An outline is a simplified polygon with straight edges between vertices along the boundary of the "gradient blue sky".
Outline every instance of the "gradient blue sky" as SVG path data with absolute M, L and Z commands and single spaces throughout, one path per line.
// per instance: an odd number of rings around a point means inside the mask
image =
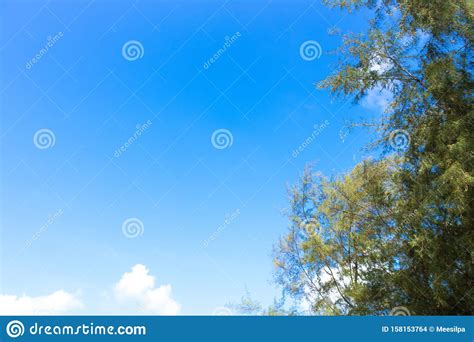
M 210 314 L 216 308 L 241 297 L 247 289 L 266 306 L 280 293 L 272 282 L 272 247 L 287 229 L 287 220 L 281 212 L 288 205 L 286 186 L 296 181 L 307 162 L 314 162 L 314 168 L 330 176 L 344 172 L 365 156 L 361 149 L 370 137 L 366 131 L 354 131 L 342 140 L 344 122 L 376 114 L 383 100 L 375 94 L 358 107 L 342 99 L 332 99 L 328 92 L 315 89 L 314 84 L 329 74 L 336 66 L 337 56 L 329 53 L 342 43 L 340 35 L 329 35 L 329 30 L 362 32 L 371 13 L 350 14 L 326 7 L 318 1 L 99 1 L 2 1 L 1 6 L 1 138 L 1 256 L 0 294 L 42 296 L 60 289 L 80 295 L 88 313 L 112 313 L 108 295 L 116 282 L 137 263 L 144 264 L 159 284 L 171 284 L 173 298 L 182 305 L 181 314 Z M 319 42 L 323 56 L 309 62 L 300 57 L 300 45 L 309 39 Z M 210 140 L 213 132 L 222 127 L 232 132 L 233 145 L 225 149 L 215 149 Z M 131 62 L 122 57 L 122 46 L 129 40 L 138 40 L 144 47 L 143 57 Z M 143 235 L 128 239 L 122 232 L 122 223 L 129 217 L 139 218 L 144 224 Z M 55 133 L 55 146 L 39 150 L 33 142 L 34 133 L 45 127 Z M 118 158 L 113 153 L 135 133 L 136 125 L 151 121 L 152 125 Z M 202 67 L 236 31 L 241 35 L 209 69 Z M 60 31 L 64 35 L 29 70 L 25 65 Z M 295 159 L 293 153 L 326 119 L 329 124 Z M 241 213 L 204 249 L 203 244 L 236 209 Z M 25 249 L 25 245 L 59 209 L 64 211 Z

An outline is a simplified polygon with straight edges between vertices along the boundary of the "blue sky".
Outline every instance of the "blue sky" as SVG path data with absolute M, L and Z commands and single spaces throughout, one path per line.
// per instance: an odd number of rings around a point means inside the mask
M 314 84 L 329 74 L 337 64 L 337 55 L 329 53 L 342 43 L 340 35 L 328 32 L 363 31 L 370 13 L 347 14 L 336 9 L 328 9 L 318 1 L 180 1 L 1 1 L 1 63 L 1 199 L 0 300 L 9 297 L 12 307 L 23 299 L 32 304 L 59 291 L 76 304 L 53 312 L 90 313 L 112 313 L 124 311 L 117 292 L 126 273 L 151 282 L 131 295 L 155 294 L 180 305 L 178 314 L 209 314 L 226 303 L 239 300 L 246 288 L 266 306 L 280 293 L 272 282 L 272 247 L 288 226 L 282 211 L 287 205 L 286 186 L 296 181 L 307 162 L 312 162 L 315 169 L 329 175 L 342 174 L 365 156 L 362 148 L 370 138 L 367 131 L 356 131 L 346 135 L 343 123 L 378 113 L 382 98 L 375 93 L 359 107 L 315 88 Z M 219 149 L 211 142 L 212 133 L 223 128 L 232 143 Z M 320 56 L 302 58 L 300 46 L 309 41 L 317 42 Z M 129 218 L 139 219 L 139 234 L 124 233 L 123 224 Z M 136 312 L 161 313 L 152 309 L 136 308 Z M 132 45 L 132 52 L 122 52 L 125 44 Z M 218 57 L 204 67 L 216 53 Z M 133 56 L 133 44 L 139 53 Z M 311 136 L 311 143 L 301 145 Z M 119 156 L 114 153 L 124 146 Z

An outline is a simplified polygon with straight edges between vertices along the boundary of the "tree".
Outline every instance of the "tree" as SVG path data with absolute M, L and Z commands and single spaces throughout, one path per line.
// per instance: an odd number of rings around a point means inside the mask
M 280 300 L 275 299 L 272 305 L 265 309 L 260 303 L 252 298 L 249 291 L 247 289 L 245 295 L 241 297 L 240 302 L 236 303 L 230 303 L 225 306 L 237 315 L 250 315 L 257 316 L 255 315 L 272 316 L 290 316 L 298 314 L 295 308 L 288 309 L 284 308 L 285 303 L 285 299 L 283 296 Z
M 473 8 L 467 1 L 380 0 L 327 1 L 351 11 L 364 6 L 374 9 L 375 17 L 366 34 L 346 36 L 339 52 L 343 56 L 337 71 L 318 85 L 336 94 L 360 100 L 370 92 L 384 90 L 391 94 L 391 103 L 380 120 L 373 125 L 381 138 L 373 146 L 383 146 L 384 152 L 378 161 L 367 161 L 357 166 L 347 176 L 329 181 L 306 172 L 299 187 L 293 190 L 291 197 L 290 231 L 277 247 L 275 259 L 278 281 L 286 291 L 297 297 L 309 300 L 314 312 L 338 314 L 378 314 L 388 312 L 393 306 L 404 305 L 417 314 L 472 314 L 474 305 L 474 274 L 473 270 L 474 230 L 473 190 L 474 176 L 474 114 L 472 98 L 473 82 L 472 74 Z M 393 157 L 394 147 L 399 157 Z
M 368 288 L 379 282 L 399 266 L 396 259 L 397 245 L 390 237 L 396 234 L 398 228 L 393 219 L 391 209 L 399 200 L 395 171 L 396 161 L 392 159 L 382 161 L 366 161 L 356 166 L 349 174 L 330 180 L 312 172 L 310 168 L 306 169 L 299 184 L 290 189 L 291 204 L 290 219 L 290 232 L 280 242 L 277 248 L 275 262 L 277 269 L 277 280 L 284 286 L 285 292 L 302 299 L 310 305 L 310 311 L 321 314 L 360 314 L 385 311 L 391 297 L 372 296 Z M 394 297 L 396 293 L 393 288 L 389 293 Z

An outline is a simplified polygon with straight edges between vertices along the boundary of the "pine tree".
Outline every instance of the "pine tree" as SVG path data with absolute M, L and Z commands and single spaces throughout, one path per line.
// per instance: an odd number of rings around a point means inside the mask
M 313 312 L 328 314 L 384 314 L 395 306 L 403 305 L 413 313 L 423 315 L 472 314 L 474 306 L 474 211 L 473 207 L 474 191 L 474 139 L 473 80 L 472 76 L 473 6 L 467 1 L 379 0 L 328 1 L 328 3 L 351 11 L 363 7 L 374 9 L 375 17 L 366 34 L 346 36 L 339 52 L 342 56 L 339 69 L 318 85 L 342 96 L 353 96 L 357 102 L 372 91 L 388 91 L 391 95 L 391 103 L 375 127 L 382 138 L 373 144 L 383 146 L 385 152 L 378 161 L 366 161 L 358 165 L 349 174 L 329 181 L 306 171 L 299 186 L 293 189 L 291 195 L 290 231 L 276 248 L 275 260 L 277 279 L 287 292 L 310 303 Z

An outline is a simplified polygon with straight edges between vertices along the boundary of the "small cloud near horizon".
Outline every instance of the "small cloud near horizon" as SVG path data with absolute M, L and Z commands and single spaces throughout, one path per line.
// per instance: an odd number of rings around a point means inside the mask
M 168 315 L 177 315 L 181 310 L 181 306 L 177 301 L 172 298 L 172 287 L 170 284 L 155 286 L 155 277 L 149 274 L 148 268 L 142 264 L 137 264 L 132 267 L 130 272 L 123 273 L 119 281 L 114 285 L 113 292 L 115 303 L 120 310 L 126 310 L 129 315 L 145 314 Z M 50 315 L 73 314 L 79 310 L 83 310 L 85 306 L 81 298 L 80 291 L 73 293 L 60 289 L 50 294 L 41 296 L 29 296 L 24 294 L 20 296 L 12 294 L 0 294 L 0 315 Z

